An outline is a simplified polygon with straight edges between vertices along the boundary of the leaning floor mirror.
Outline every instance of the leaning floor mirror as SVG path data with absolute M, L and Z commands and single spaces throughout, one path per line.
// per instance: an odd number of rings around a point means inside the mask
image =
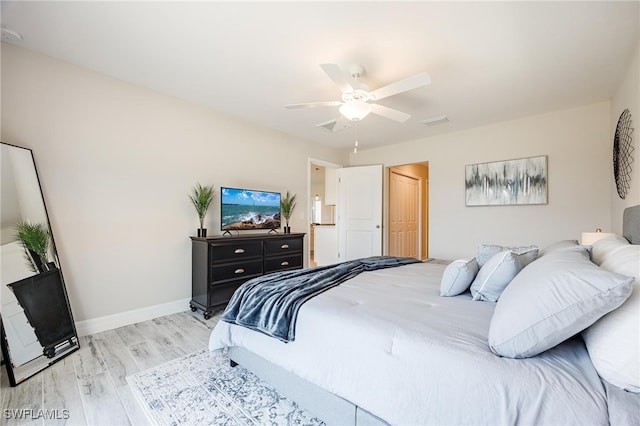
M 28 149 L 2 142 L 0 156 L 1 185 L 0 190 L 0 264 L 0 315 L 2 354 L 10 385 L 15 386 L 78 349 L 79 344 L 56 248 L 32 151 Z

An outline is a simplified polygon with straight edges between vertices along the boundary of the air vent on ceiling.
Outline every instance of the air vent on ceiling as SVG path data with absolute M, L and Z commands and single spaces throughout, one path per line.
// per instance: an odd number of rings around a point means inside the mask
M 351 127 L 348 121 L 341 121 L 345 124 L 337 126 L 336 128 L 337 119 L 333 119 L 316 125 L 316 127 L 322 128 L 330 132 L 338 132 L 347 129 Z
M 433 126 L 446 123 L 450 121 L 446 115 L 441 115 L 443 116 L 439 116 L 426 119 L 420 121 L 420 123 L 422 123 L 428 126 Z

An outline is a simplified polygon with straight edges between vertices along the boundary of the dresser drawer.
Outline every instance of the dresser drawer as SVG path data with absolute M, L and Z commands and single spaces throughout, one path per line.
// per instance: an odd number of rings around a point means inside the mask
M 262 259 L 218 265 L 212 266 L 212 271 L 211 282 L 216 282 L 243 278 L 248 279 L 263 274 L 263 264 Z
M 264 265 L 264 274 L 268 273 L 288 269 L 294 269 L 302 267 L 302 257 L 300 253 L 287 256 L 281 256 L 277 257 L 265 258 Z
M 221 262 L 226 262 L 244 259 L 254 257 L 262 257 L 262 241 L 245 241 L 243 242 L 239 242 L 232 244 L 225 243 L 219 244 L 211 244 L 210 250 L 212 262 L 216 263 Z
M 302 238 L 285 238 L 287 239 L 265 240 L 265 256 L 279 255 L 283 255 L 289 252 L 294 252 L 302 250 Z
M 210 294 L 210 298 L 209 305 L 212 306 L 223 304 L 228 302 L 231 298 L 233 294 L 246 280 L 238 280 L 236 281 L 228 282 L 224 284 L 215 284 L 211 285 Z

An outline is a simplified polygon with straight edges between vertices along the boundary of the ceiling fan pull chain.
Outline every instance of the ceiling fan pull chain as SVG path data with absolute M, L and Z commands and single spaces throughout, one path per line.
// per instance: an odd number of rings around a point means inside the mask
M 354 153 L 355 155 L 357 152 L 358 144 L 357 129 L 358 125 L 358 121 L 354 121 L 354 134 L 355 138 Z

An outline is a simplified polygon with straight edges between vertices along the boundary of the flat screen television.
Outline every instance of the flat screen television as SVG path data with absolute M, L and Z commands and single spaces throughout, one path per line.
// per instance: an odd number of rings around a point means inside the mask
M 225 231 L 236 230 L 278 229 L 281 225 L 281 194 L 277 192 L 260 191 L 237 188 L 221 187 L 220 195 L 221 205 L 221 230 Z

